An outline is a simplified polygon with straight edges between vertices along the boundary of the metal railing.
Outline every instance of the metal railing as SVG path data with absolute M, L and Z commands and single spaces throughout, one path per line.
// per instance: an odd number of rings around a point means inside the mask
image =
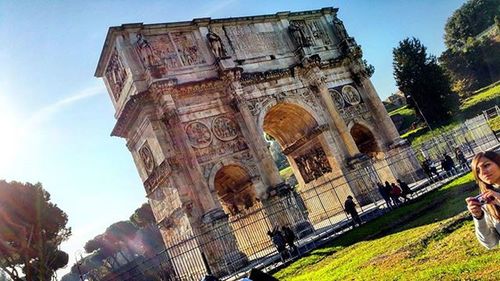
M 147 259 L 139 259 L 121 270 L 107 276 L 103 280 L 166 280 L 170 281 L 189 280 L 201 280 L 209 271 L 225 279 L 230 279 L 254 267 L 262 268 L 283 260 L 278 254 L 267 232 L 281 226 L 288 225 L 293 229 L 298 238 L 297 245 L 301 254 L 317 247 L 321 239 L 338 235 L 351 227 L 349 215 L 342 209 L 347 195 L 353 195 L 363 220 L 369 220 L 384 214 L 387 210 L 375 183 L 383 181 L 380 176 L 390 171 L 410 184 L 415 193 L 409 197 L 414 198 L 440 185 L 439 180 L 451 178 L 468 171 L 468 164 L 456 161 L 452 170 L 446 171 L 440 168 L 436 177 L 426 177 L 418 163 L 423 156 L 438 159 L 446 152 L 453 156 L 456 147 L 460 148 L 469 159 L 477 151 L 490 149 L 498 146 L 498 141 L 482 116 L 469 120 L 452 132 L 438 136 L 418 147 L 420 155 L 416 155 L 410 146 L 395 149 L 387 154 L 381 159 L 375 159 L 365 168 L 333 176 L 316 179 L 305 190 L 295 191 L 289 190 L 269 201 L 259 203 L 237 216 L 231 216 L 216 223 L 197 233 L 170 238 L 165 250 L 154 257 Z

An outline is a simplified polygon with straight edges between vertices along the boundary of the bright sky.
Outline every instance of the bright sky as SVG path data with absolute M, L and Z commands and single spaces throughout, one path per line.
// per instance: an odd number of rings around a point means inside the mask
M 276 1 L 201 0 L 191 1 L 119 1 L 115 0 L 55 1 L 0 0 L 0 137 L 0 179 L 35 182 L 41 182 L 52 195 L 52 200 L 68 214 L 74 236 L 61 247 L 70 255 L 70 266 L 74 261 L 74 255 L 85 243 L 114 222 L 126 219 L 146 200 L 142 185 L 124 140 L 109 136 L 115 122 L 113 108 L 102 82 L 93 76 L 108 28 L 126 23 L 154 23 L 184 21 L 204 17 L 216 18 L 268 14 L 284 11 L 300 11 L 333 6 L 339 8 L 339 16 L 343 20 L 348 32 L 362 47 L 365 58 L 376 67 L 372 80 L 382 99 L 396 91 L 392 70 L 392 50 L 400 40 L 410 36 L 418 37 L 432 54 L 438 55 L 444 50 L 443 37 L 444 23 L 453 11 L 461 6 L 464 0 L 415 0 L 411 1 L 385 0 L 300 1 L 296 0 Z

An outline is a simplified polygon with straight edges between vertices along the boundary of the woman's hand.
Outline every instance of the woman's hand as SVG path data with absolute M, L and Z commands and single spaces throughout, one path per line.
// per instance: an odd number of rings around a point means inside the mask
M 487 201 L 488 204 L 494 204 L 498 206 L 500 206 L 500 193 L 493 190 L 486 190 L 482 195 Z
M 469 197 L 465 199 L 465 200 L 467 204 L 467 207 L 469 211 L 475 218 L 480 219 L 482 218 L 484 214 L 481 208 L 481 204 L 478 200 L 473 197 Z

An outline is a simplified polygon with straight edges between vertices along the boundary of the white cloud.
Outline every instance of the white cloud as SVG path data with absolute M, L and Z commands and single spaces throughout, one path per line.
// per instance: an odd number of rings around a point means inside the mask
M 48 120 L 52 116 L 62 109 L 75 103 L 82 100 L 101 94 L 105 93 L 106 90 L 104 86 L 102 85 L 92 86 L 84 89 L 70 96 L 64 98 L 42 108 L 38 110 L 33 114 L 29 118 L 26 125 L 30 127 Z

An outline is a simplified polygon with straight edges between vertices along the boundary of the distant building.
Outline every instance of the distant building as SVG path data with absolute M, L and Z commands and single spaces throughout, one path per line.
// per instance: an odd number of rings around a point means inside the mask
M 397 107 L 399 107 L 407 104 L 407 101 L 404 93 L 398 90 L 398 91 L 388 97 L 384 102 L 387 104 Z

